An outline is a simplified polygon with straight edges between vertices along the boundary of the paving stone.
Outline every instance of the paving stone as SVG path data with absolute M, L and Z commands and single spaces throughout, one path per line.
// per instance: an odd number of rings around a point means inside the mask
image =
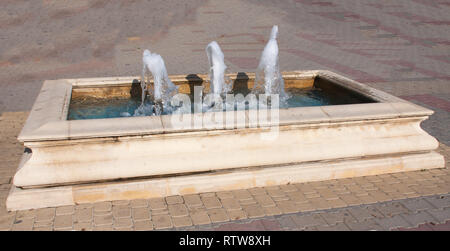
M 260 187 L 255 187 L 257 188 L 251 188 L 247 190 L 253 195 L 259 195 L 266 194 L 266 190 L 265 189 Z
M 286 194 L 279 188 L 275 189 L 267 189 L 267 191 L 268 195 L 272 197 L 272 198 L 281 197 L 286 197 Z
M 311 203 L 315 210 L 322 210 L 331 209 L 332 207 L 330 201 L 324 199 L 324 198 L 318 197 L 320 198 L 315 198 L 309 199 L 309 203 Z
M 381 226 L 373 219 L 369 219 L 367 220 L 356 222 L 351 221 L 343 223 L 351 230 L 354 231 L 371 231 L 375 230 L 378 231 L 382 231 L 384 230 L 382 226 Z
M 232 198 L 234 197 L 233 193 L 230 191 L 219 191 L 221 192 L 216 192 L 217 197 L 221 199 Z
M 411 227 L 411 224 L 409 223 L 403 218 L 399 215 L 394 215 L 396 216 L 385 218 L 375 218 L 375 221 L 385 230 L 390 230 L 401 227 Z
M 190 194 L 192 195 L 185 195 L 183 196 L 185 204 L 190 208 L 195 207 L 199 207 L 203 206 L 203 204 L 201 200 L 199 195 L 195 194 Z
M 333 199 L 338 199 L 338 195 L 335 193 L 330 189 L 323 189 L 319 190 L 319 193 L 321 197 L 328 200 L 332 199 L 335 200 Z
M 294 214 L 292 218 L 296 224 L 300 229 L 304 229 L 307 227 L 311 227 L 321 225 L 327 225 L 326 221 L 322 218 L 320 214 L 316 213 L 311 213 L 309 214 L 295 215 Z
M 133 226 L 133 223 L 131 218 L 115 218 L 113 223 L 114 229 L 121 228 L 128 228 Z
M 168 206 L 169 212 L 172 217 L 179 217 L 186 216 L 189 214 L 187 209 L 185 205 L 183 204 L 169 204 Z
M 429 213 L 425 211 L 420 211 L 422 212 L 414 213 L 402 214 L 401 216 L 414 227 L 417 227 L 418 225 L 430 222 L 433 222 L 434 220 L 433 216 L 429 214 Z
M 438 219 L 438 223 L 442 223 L 448 220 L 450 220 L 450 210 L 446 209 L 445 210 L 439 209 L 434 209 L 430 210 L 427 210 L 427 212 L 433 216 L 437 221 Z
M 178 204 L 183 203 L 183 197 L 178 195 L 174 195 L 176 196 L 170 196 L 165 198 L 167 204 L 169 205 L 174 204 Z
M 173 227 L 171 217 L 168 215 L 155 215 L 152 220 L 155 229 L 162 229 L 171 228 Z
M 308 200 L 304 194 L 302 192 L 296 191 L 297 192 L 292 192 L 286 193 L 290 200 L 296 203 L 304 203 L 308 201 Z M 255 197 L 256 199 L 256 196 Z
M 300 230 L 298 225 L 295 222 L 293 218 L 295 216 L 288 215 L 284 215 L 280 217 L 278 217 L 276 218 L 280 225 L 282 229 L 287 230 Z
M 265 212 L 264 212 L 263 208 L 258 205 L 254 205 L 256 204 L 252 205 L 249 205 L 243 206 L 243 210 L 245 211 L 248 218 L 256 218 L 265 216 Z
M 208 209 L 207 211 L 209 216 L 212 223 L 224 222 L 229 221 L 229 218 L 225 209 L 221 208 L 216 208 L 212 209 Z
M 132 200 L 130 203 L 132 208 L 134 208 L 147 207 L 148 205 L 148 200 L 142 199 L 135 199 L 137 200 Z
M 97 215 L 104 215 L 110 213 L 112 209 L 112 203 L 110 202 L 97 202 L 99 203 L 94 203 L 94 214 Z
M 21 211 L 17 211 L 16 214 L 15 218 L 18 219 L 35 218 L 37 213 L 36 212 L 38 211 L 34 210 L 25 210 Z M 0 218 L 2 217 L 1 215 Z
M 253 198 L 249 191 L 245 189 L 240 189 L 242 190 L 236 190 L 232 191 L 233 194 L 236 199 L 241 200 L 248 200 L 253 199 Z
M 316 210 L 312 203 L 306 202 L 308 203 L 296 203 L 297 208 L 299 211 L 300 212 L 307 212 Z
M 151 210 L 151 215 L 161 215 L 163 214 L 168 215 L 169 213 L 168 209 L 161 209 L 157 210 Z
M 337 223 L 336 225 L 330 226 L 325 226 L 321 225 L 317 226 L 316 227 L 318 231 L 350 231 L 350 230 L 345 224 L 341 223 Z
M 183 227 L 192 226 L 192 221 L 190 217 L 185 216 L 183 217 L 176 217 L 172 218 L 173 224 L 176 228 Z
M 280 223 L 275 219 L 261 219 L 260 221 L 264 227 L 264 230 L 269 231 L 277 231 L 282 230 Z
M 244 200 L 239 200 L 239 204 L 242 206 L 247 205 L 257 204 L 257 201 L 253 199 L 248 199 Z
M 241 209 L 237 210 L 231 210 L 227 211 L 228 217 L 229 215 L 230 220 L 235 221 L 233 220 L 238 220 L 247 219 L 247 216 L 245 212 Z
M 42 209 L 38 209 L 36 213 L 36 217 L 35 221 L 38 222 L 47 221 L 51 221 L 54 219 L 56 211 L 55 208 L 44 208 Z
M 75 212 L 75 221 L 78 222 L 85 222 L 92 221 L 93 214 L 92 211 L 93 211 L 92 208 L 86 208 L 84 209 L 76 209 Z
M 90 222 L 82 222 L 78 223 L 74 223 L 74 230 L 77 231 L 92 231 L 93 229 L 92 223 Z
M 294 202 L 290 201 L 278 201 L 280 202 L 276 202 L 277 206 L 284 214 L 295 213 L 299 211 L 296 204 Z
M 372 191 L 368 193 L 370 194 L 369 195 L 373 197 L 376 202 L 381 202 L 390 201 L 390 200 L 389 196 L 385 193 L 381 191 Z
M 315 198 L 319 198 L 320 196 L 320 194 L 315 192 L 313 193 L 309 193 L 305 194 L 305 197 L 309 200 Z
M 264 194 L 254 195 L 255 200 L 263 207 L 270 207 L 275 206 L 275 203 L 269 195 Z
M 417 198 L 419 199 L 410 200 L 406 200 L 401 202 L 402 205 L 406 208 L 412 212 L 417 212 L 425 210 L 434 209 L 434 207 L 426 200 L 422 198 Z
M 108 215 L 94 216 L 94 225 L 97 226 L 108 225 L 112 225 L 113 223 L 113 217 L 112 213 Z
M 440 208 L 439 209 L 450 207 L 450 195 L 438 195 L 434 196 L 431 196 L 424 199 L 426 200 L 436 208 Z
M 357 219 L 350 214 L 347 210 L 338 210 L 340 211 L 332 212 L 325 212 L 320 214 L 321 216 L 325 221 L 328 225 L 335 225 L 338 223 L 342 223 L 350 221 L 356 221 Z
M 54 229 L 56 230 L 68 228 L 72 228 L 73 226 L 73 216 L 71 215 L 58 215 L 55 217 L 54 224 Z
M 34 219 L 30 218 L 25 219 L 17 220 L 16 220 L 12 226 L 12 231 L 30 231 L 33 229 Z
M 371 213 L 367 208 L 359 206 L 355 206 L 357 207 L 352 207 L 347 210 L 358 222 L 361 222 L 370 219 L 374 218 L 373 214 L 371 214 Z
M 168 208 L 163 198 L 151 198 L 153 199 L 149 199 L 148 204 L 149 202 L 149 207 L 153 210 L 160 210 Z
M 279 186 L 281 190 L 285 193 L 293 192 L 298 191 L 296 186 L 292 184 L 287 184 L 285 185 L 281 185 Z
M 191 217 L 193 222 L 195 225 L 199 225 L 210 224 L 211 222 L 211 221 L 207 212 L 205 209 L 200 209 L 196 208 L 190 210 L 190 217 Z
M 140 221 L 134 222 L 134 227 L 136 231 L 146 231 L 153 230 L 153 224 L 151 220 L 144 220 Z
M 358 196 L 359 201 L 360 199 L 361 204 L 372 204 L 377 202 L 377 200 L 371 196 L 370 195 L 367 195 L 363 196 Z
M 265 215 L 269 216 L 278 215 L 282 214 L 282 212 L 277 206 L 274 206 L 270 207 L 263 207 Z M 298 208 L 297 206 L 297 210 L 298 212 Z
M 11 230 L 12 225 L 14 221 L 14 216 L 0 216 L 0 231 L 2 231 Z M 33 218 L 22 218 L 25 219 L 35 219 Z
M 237 200 L 233 198 L 229 198 L 223 198 L 221 199 L 221 203 L 225 209 L 230 210 L 234 210 L 241 209 L 241 206 Z
M 131 208 L 127 205 L 124 206 L 122 205 L 118 206 L 113 206 L 112 211 L 114 218 L 127 218 L 131 217 Z
M 57 207 L 56 209 L 56 213 L 57 217 L 59 215 L 66 215 L 73 214 L 74 212 L 75 207 L 73 206 L 60 206 L 62 207 Z
M 33 231 L 52 231 L 54 230 L 52 226 L 43 226 L 41 227 L 35 227 L 34 226 Z
M 113 226 L 111 225 L 101 225 L 99 226 L 94 226 L 93 230 L 96 231 L 113 231 Z
M 391 217 L 400 214 L 408 213 L 409 212 L 401 203 L 397 202 L 390 202 L 380 205 L 376 205 L 376 209 L 378 209 L 381 213 L 387 217 Z
M 202 197 L 202 201 L 204 205 L 207 209 L 217 208 L 221 208 L 222 206 L 220 202 L 217 197 Z
M 339 199 L 336 199 L 332 200 L 327 200 L 327 202 L 331 208 L 340 208 L 348 206 L 343 200 Z
M 142 207 L 140 208 L 133 208 L 132 211 L 132 218 L 134 221 L 149 220 L 151 219 L 150 210 L 146 207 Z

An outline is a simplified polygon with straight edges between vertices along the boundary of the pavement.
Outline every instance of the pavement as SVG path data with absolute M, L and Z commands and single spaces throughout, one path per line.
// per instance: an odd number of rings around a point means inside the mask
M 450 210 L 449 134 L 450 112 L 450 1 L 403 0 L 389 1 L 350 0 L 346 1 L 317 0 L 255 1 L 200 1 L 144 1 L 134 0 L 120 1 L 90 0 L 68 1 L 46 0 L 39 1 L 3 0 L 0 6 L 0 230 L 264 230 L 449 230 Z M 296 184 L 263 188 L 131 201 L 120 201 L 13 212 L 7 212 L 5 202 L 23 147 L 16 139 L 45 79 L 140 75 L 142 51 L 147 48 L 162 55 L 170 74 L 206 73 L 208 68 L 205 46 L 215 39 L 223 49 L 228 72 L 254 71 L 273 24 L 279 24 L 280 67 L 282 71 L 326 69 L 330 70 L 436 111 L 430 118 L 422 123 L 422 128 L 441 141 L 439 150 L 446 158 L 446 168 L 440 169 Z

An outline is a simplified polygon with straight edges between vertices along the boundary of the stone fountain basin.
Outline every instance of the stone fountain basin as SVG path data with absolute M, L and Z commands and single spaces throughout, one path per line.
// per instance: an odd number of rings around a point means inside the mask
M 279 109 L 279 123 L 269 121 L 254 127 L 249 127 L 249 119 L 252 113 L 248 111 L 239 111 L 235 113 L 237 120 L 232 127 L 216 129 L 205 123 L 192 129 L 171 124 L 171 115 L 77 120 L 67 120 L 71 98 L 86 95 L 90 96 L 109 97 L 128 95 L 138 92 L 135 77 L 49 80 L 45 82 L 18 139 L 31 151 L 26 151 L 13 181 L 14 186 L 8 201 L 8 209 L 19 209 L 107 200 L 141 198 L 282 184 L 433 168 L 444 167 L 444 158 L 434 151 L 438 146 L 438 141 L 420 128 L 420 123 L 431 115 L 432 111 L 334 73 L 321 70 L 282 72 L 287 87 L 306 88 L 317 87 L 337 95 L 349 95 L 365 102 L 351 104 Z M 180 92 L 190 93 L 195 85 L 207 85 L 209 80 L 206 75 L 170 76 L 174 83 L 180 86 Z M 229 75 L 236 85 L 253 86 L 254 74 L 241 73 Z M 277 126 L 280 132 L 275 140 L 264 140 L 260 136 Z M 190 115 L 193 122 L 207 113 Z M 30 202 L 29 198 L 39 198 L 39 202 Z M 62 199 L 55 199 L 56 194 Z

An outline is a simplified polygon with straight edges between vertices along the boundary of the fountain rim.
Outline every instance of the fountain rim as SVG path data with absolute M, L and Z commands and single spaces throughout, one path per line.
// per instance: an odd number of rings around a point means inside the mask
M 311 70 L 307 71 L 294 71 L 282 72 L 283 78 L 302 79 L 320 77 L 331 81 L 335 84 L 358 93 L 375 101 L 374 103 L 289 108 L 279 110 L 279 123 L 268 122 L 255 128 L 240 128 L 235 122 L 234 128 L 224 129 L 211 129 L 206 125 L 196 128 L 186 129 L 170 125 L 171 115 L 80 120 L 67 120 L 67 116 L 73 88 L 118 86 L 128 84 L 140 77 L 114 77 L 47 80 L 44 83 L 25 124 L 17 140 L 23 142 L 34 142 L 99 138 L 128 137 L 192 132 L 203 133 L 211 133 L 211 131 L 238 130 L 261 130 L 261 128 L 298 126 L 316 126 L 322 124 L 352 122 L 385 119 L 395 119 L 413 117 L 421 117 L 425 119 L 434 112 L 412 103 L 327 70 Z M 169 77 L 174 83 L 188 80 L 189 75 L 170 75 Z M 226 74 L 233 80 L 241 78 L 239 73 Z M 209 80 L 208 74 L 197 74 L 204 82 Z M 244 73 L 249 80 L 254 78 L 254 73 Z M 248 120 L 248 111 L 235 111 L 235 113 L 244 113 Z M 204 116 L 205 114 L 191 114 L 192 119 L 196 116 Z

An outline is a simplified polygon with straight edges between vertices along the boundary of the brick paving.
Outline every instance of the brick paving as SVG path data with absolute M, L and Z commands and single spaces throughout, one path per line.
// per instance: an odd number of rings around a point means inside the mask
M 156 0 L 150 5 L 142 0 L 120 2 L 97 0 L 80 0 L 62 4 L 58 1 L 6 1 L 0 11 L 0 109 L 0 230 L 264 230 L 449 230 L 450 138 L 447 126 L 450 122 L 450 36 L 449 1 L 430 1 L 400 0 L 395 2 L 360 0 L 318 2 L 309 0 L 271 1 L 213 1 L 193 0 L 180 6 L 179 1 Z M 328 69 L 433 110 L 435 114 L 422 123 L 422 127 L 441 142 L 438 151 L 446 157 L 446 169 L 440 169 L 272 187 L 131 201 L 119 201 L 15 212 L 6 212 L 5 203 L 23 148 L 16 139 L 44 79 L 138 75 L 142 49 L 148 48 L 161 54 L 164 58 L 170 74 L 206 73 L 208 68 L 204 48 L 209 41 L 216 40 L 222 47 L 229 72 L 254 71 L 273 23 L 279 25 L 280 63 L 282 70 Z

